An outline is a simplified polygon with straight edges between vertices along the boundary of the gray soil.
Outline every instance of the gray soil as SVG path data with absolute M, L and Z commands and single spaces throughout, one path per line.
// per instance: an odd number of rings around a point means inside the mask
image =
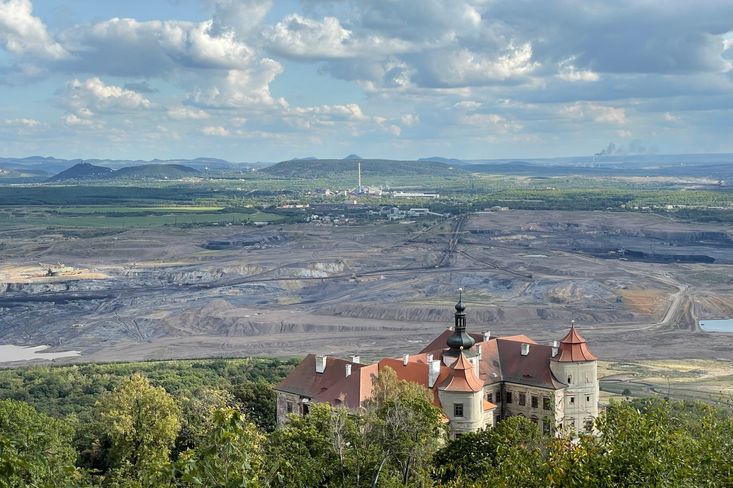
M 261 355 L 300 356 L 313 352 L 339 355 L 358 354 L 369 359 L 419 350 L 450 324 L 458 287 L 464 287 L 469 328 L 475 331 L 491 330 L 492 335 L 525 334 L 543 343 L 560 337 L 574 318 L 594 353 L 604 359 L 681 358 L 733 358 L 733 335 L 699 332 L 696 320 L 733 317 L 733 229 L 725 226 L 681 223 L 648 214 L 597 212 L 510 211 L 486 213 L 445 220 L 427 229 L 420 224 L 378 224 L 363 226 L 317 226 L 306 224 L 253 228 L 143 229 L 85 238 L 51 234 L 46 229 L 1 229 L 0 238 L 0 344 L 53 346 L 48 352 L 79 350 L 82 356 L 57 361 L 97 361 Z M 56 276 L 45 278 L 41 263 L 54 263 Z M 11 272 L 15 269 L 37 269 L 37 276 Z

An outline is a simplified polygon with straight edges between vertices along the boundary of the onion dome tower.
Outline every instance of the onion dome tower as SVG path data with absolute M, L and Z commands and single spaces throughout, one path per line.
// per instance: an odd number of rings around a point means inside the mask
M 475 344 L 475 340 L 466 332 L 466 317 L 465 310 L 466 308 L 462 301 L 462 294 L 463 288 L 459 289 L 459 300 L 455 307 L 455 319 L 454 332 L 447 340 L 447 344 L 451 350 L 447 352 L 454 356 L 458 356 L 462 350 L 467 351 Z

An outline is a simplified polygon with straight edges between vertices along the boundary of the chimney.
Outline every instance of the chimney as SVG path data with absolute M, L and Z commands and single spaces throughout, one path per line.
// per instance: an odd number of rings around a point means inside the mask
M 428 375 L 429 373 L 428 384 L 429 388 L 432 388 L 435 384 L 440 373 L 441 361 L 439 360 L 432 360 L 432 358 L 429 362 L 429 370 Z
M 327 356 L 325 355 L 317 355 L 315 359 L 315 363 L 316 373 L 323 373 L 325 370 L 326 366 Z
M 427 354 L 426 356 L 426 360 L 429 365 L 433 360 L 433 354 Z
M 530 348 L 530 344 L 526 343 L 522 343 L 521 346 L 521 355 L 523 356 L 527 356 L 529 353 Z
M 360 356 L 358 355 L 352 355 L 351 358 L 351 362 L 353 363 L 360 364 Z
M 479 361 L 479 357 L 475 356 L 470 359 L 470 361 L 473 367 L 473 371 L 477 379 L 480 375 Z
M 484 342 L 490 340 L 491 336 L 491 332 L 490 331 L 487 331 L 483 332 L 483 340 Z
M 406 366 L 408 364 L 409 360 L 409 354 L 403 354 L 403 366 Z
M 557 340 L 554 340 L 552 344 L 552 356 L 553 358 L 558 354 L 559 350 L 559 344 Z
M 477 347 L 477 355 L 478 359 L 481 359 L 482 357 L 482 344 L 478 344 Z
M 351 375 L 352 371 L 352 365 L 350 364 L 346 364 L 345 367 L 345 376 L 348 377 Z

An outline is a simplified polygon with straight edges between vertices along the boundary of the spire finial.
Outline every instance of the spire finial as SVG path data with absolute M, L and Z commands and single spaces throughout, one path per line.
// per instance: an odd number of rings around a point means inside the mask
M 463 313 L 465 310 L 465 306 L 462 301 L 462 297 L 463 289 L 462 287 L 458 289 L 459 293 L 459 301 L 456 303 L 455 308 L 458 314 L 459 313 Z
M 574 328 L 576 324 L 576 323 L 575 319 L 572 319 L 571 322 L 571 328 Z

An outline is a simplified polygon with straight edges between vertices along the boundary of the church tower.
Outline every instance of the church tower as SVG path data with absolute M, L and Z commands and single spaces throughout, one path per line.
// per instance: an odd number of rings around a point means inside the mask
M 558 350 L 550 362 L 550 369 L 556 378 L 567 385 L 564 391 L 562 408 L 563 418 L 556 419 L 558 426 L 568 431 L 581 432 L 591 432 L 594 419 L 598 416 L 599 386 L 597 375 L 597 357 L 590 352 L 586 341 L 578 332 L 575 326 L 575 321 L 572 321 L 570 330 L 560 342 Z

